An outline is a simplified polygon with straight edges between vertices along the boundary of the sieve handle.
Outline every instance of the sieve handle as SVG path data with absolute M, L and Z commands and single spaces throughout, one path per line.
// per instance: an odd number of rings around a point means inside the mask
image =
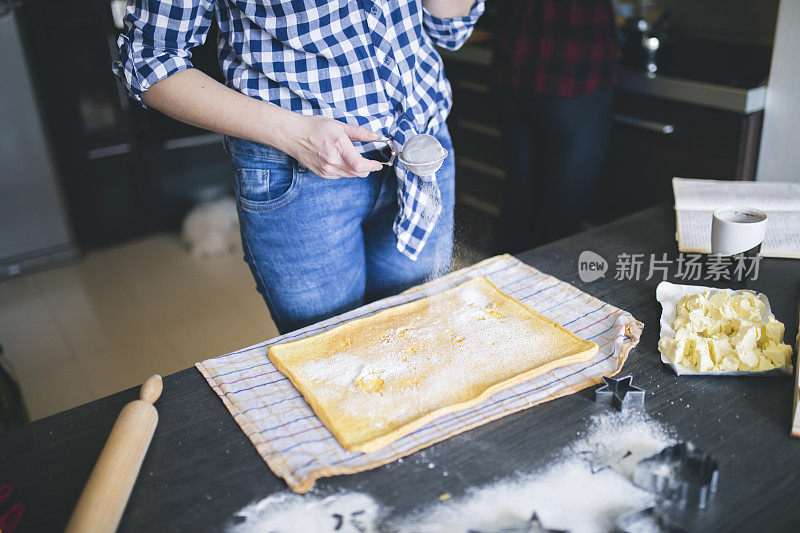
M 363 142 L 380 143 L 385 143 L 391 152 L 391 156 L 388 161 L 377 161 L 381 164 L 387 166 L 393 166 L 394 161 L 398 154 L 394 148 L 391 139 L 380 139 L 373 141 L 362 141 L 355 139 L 351 139 L 351 141 Z

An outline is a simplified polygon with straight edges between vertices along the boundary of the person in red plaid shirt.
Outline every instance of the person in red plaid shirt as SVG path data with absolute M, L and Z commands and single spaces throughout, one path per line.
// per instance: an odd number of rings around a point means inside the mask
M 498 27 L 494 65 L 497 81 L 496 95 L 505 142 L 508 179 L 497 244 L 499 252 L 518 252 L 581 230 L 605 156 L 609 131 L 613 88 L 616 75 L 616 57 L 614 15 L 610 0 L 513 0 L 496 3 Z

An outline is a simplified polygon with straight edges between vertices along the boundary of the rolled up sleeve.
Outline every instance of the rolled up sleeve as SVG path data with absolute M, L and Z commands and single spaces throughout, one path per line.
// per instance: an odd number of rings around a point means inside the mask
M 477 0 L 472 7 L 469 14 L 463 17 L 447 18 L 440 18 L 430 14 L 427 10 L 423 9 L 423 24 L 425 29 L 434 43 L 438 46 L 451 50 L 456 50 L 462 46 L 470 36 L 477 21 L 483 13 L 485 8 L 484 0 Z
M 120 61 L 113 64 L 113 72 L 121 78 L 132 97 L 142 105 L 141 95 L 157 82 L 177 72 L 191 68 L 191 48 L 204 42 L 208 34 L 213 14 L 213 3 L 208 0 L 136 0 L 128 4 L 124 30 L 117 40 L 120 53 Z

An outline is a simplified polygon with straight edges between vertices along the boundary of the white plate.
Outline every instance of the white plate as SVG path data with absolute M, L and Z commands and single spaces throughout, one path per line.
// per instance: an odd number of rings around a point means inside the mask
M 672 326 L 675 318 L 677 306 L 681 299 L 686 296 L 708 291 L 712 295 L 723 291 L 731 295 L 737 295 L 746 291 L 742 290 L 722 289 L 708 287 L 688 285 L 680 285 L 667 282 L 660 282 L 656 290 L 656 297 L 662 306 L 660 338 L 674 338 L 676 333 Z M 670 366 L 679 375 L 750 375 L 769 376 L 779 374 L 787 374 L 791 375 L 793 371 L 790 363 L 784 366 L 764 371 L 715 371 L 701 372 L 671 361 L 660 353 L 662 362 Z M 756 291 L 748 291 L 754 292 L 765 305 L 765 309 L 762 318 L 762 322 L 767 323 L 770 317 L 773 317 L 768 299 L 765 295 Z

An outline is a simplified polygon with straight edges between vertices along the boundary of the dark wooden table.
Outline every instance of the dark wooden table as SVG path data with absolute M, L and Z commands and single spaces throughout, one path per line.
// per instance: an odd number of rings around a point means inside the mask
M 621 281 L 614 280 L 616 258 L 622 253 L 668 253 L 671 260 L 677 257 L 673 211 L 664 205 L 522 254 L 520 259 L 630 312 L 646 325 L 639 345 L 631 354 L 622 371 L 634 375 L 634 383 L 647 389 L 646 412 L 675 428 L 680 437 L 694 442 L 717 457 L 721 470 L 719 489 L 709 508 L 689 518 L 691 531 L 800 531 L 800 441 L 789 438 L 792 380 L 787 377 L 769 378 L 721 377 L 678 377 L 661 363 L 656 349 L 660 308 L 654 297 L 657 280 Z M 158 404 L 160 422 L 121 524 L 122 531 L 201 531 L 222 529 L 239 508 L 287 487 L 267 467 L 198 371 L 192 368 L 165 377 L 163 394 Z M 603 409 L 591 402 L 591 389 L 509 416 L 435 445 L 426 451 L 426 461 L 395 463 L 364 473 L 319 480 L 319 490 L 353 489 L 368 493 L 400 514 L 433 501 L 444 491 L 457 496 L 467 489 L 514 473 L 539 468 L 586 426 L 587 418 Z M 139 391 L 131 389 L 0 434 L 0 484 L 13 483 L 16 487 L 13 499 L 27 506 L 19 532 L 62 530 L 122 405 L 136 398 Z M 768 295 L 777 318 L 787 325 L 787 341 L 796 335 L 796 297 L 800 260 L 762 260 L 759 278 L 749 286 Z M 577 258 L 583 249 L 598 252 L 609 261 L 609 272 L 600 280 L 584 284 L 577 276 Z M 437 470 L 427 469 L 427 460 L 436 462 Z M 448 470 L 451 476 L 443 477 L 439 471 Z

